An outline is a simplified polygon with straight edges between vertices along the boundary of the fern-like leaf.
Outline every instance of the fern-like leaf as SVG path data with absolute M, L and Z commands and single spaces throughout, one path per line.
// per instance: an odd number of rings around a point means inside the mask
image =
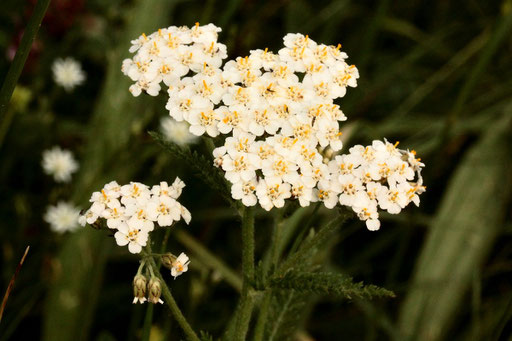
M 392 291 L 373 285 L 366 285 L 361 282 L 354 282 L 352 278 L 341 274 L 324 272 L 311 272 L 295 271 L 291 270 L 281 276 L 272 278 L 269 282 L 270 287 L 278 289 L 292 289 L 299 292 L 304 292 L 322 294 L 326 294 L 350 299 L 353 298 L 370 299 L 376 297 L 396 297 Z
M 211 188 L 218 192 L 230 205 L 238 211 L 240 211 L 241 207 L 240 203 L 232 199 L 229 189 L 230 187 L 219 168 L 214 167 L 211 161 L 195 151 L 191 151 L 189 148 L 180 146 L 172 142 L 165 139 L 161 134 L 154 132 L 149 132 L 150 136 L 166 151 L 174 157 L 186 163 L 191 170 L 206 184 Z

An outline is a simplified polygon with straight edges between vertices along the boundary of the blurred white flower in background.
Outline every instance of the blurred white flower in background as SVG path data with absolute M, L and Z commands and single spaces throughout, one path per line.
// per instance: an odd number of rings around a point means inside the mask
M 166 139 L 175 143 L 179 145 L 186 145 L 195 143 L 199 137 L 190 133 L 189 130 L 190 125 L 186 121 L 179 122 L 169 117 L 165 117 L 160 120 L 161 130 L 163 134 Z
M 70 203 L 61 201 L 54 206 L 49 206 L 44 216 L 44 220 L 50 225 L 51 230 L 57 232 L 62 233 L 68 231 L 72 231 L 76 230 L 79 226 L 78 221 L 80 213 L 80 210 Z
M 73 58 L 69 57 L 64 59 L 58 58 L 53 62 L 52 67 L 53 76 L 54 80 L 57 84 L 61 86 L 67 91 L 71 91 L 75 87 L 83 83 L 86 77 L 85 73 L 81 68 L 81 64 Z
M 54 146 L 53 148 L 44 151 L 43 154 L 42 166 L 45 173 L 52 176 L 56 182 L 69 182 L 71 179 L 71 174 L 75 172 L 78 168 L 78 164 L 73 155 L 71 151 L 62 149 L 58 146 Z

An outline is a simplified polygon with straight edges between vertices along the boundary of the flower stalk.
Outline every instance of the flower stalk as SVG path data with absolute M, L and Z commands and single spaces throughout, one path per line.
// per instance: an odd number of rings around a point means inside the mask
M 242 220 L 242 267 L 243 275 L 242 296 L 240 302 L 240 312 L 237 320 L 235 332 L 235 340 L 245 341 L 254 305 L 254 300 L 251 294 L 252 290 L 252 283 L 254 279 L 254 210 L 250 207 L 246 207 L 244 210 Z
M 192 328 L 179 308 L 170 291 L 160 272 L 159 268 L 156 263 L 152 256 L 146 257 L 149 268 L 160 281 L 161 287 L 161 292 L 165 303 L 169 308 L 174 317 L 182 329 L 186 336 L 189 341 L 199 341 L 199 338 Z M 148 244 L 145 249 L 147 255 L 152 253 L 150 245 Z

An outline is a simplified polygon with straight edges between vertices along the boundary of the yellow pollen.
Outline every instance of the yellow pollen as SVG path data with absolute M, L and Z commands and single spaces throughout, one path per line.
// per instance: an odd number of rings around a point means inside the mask
M 339 43 L 336 47 L 336 50 L 340 50 L 342 47 L 341 43 L 340 45 Z
M 198 23 L 200 22 L 196 22 L 195 25 L 196 28 L 198 28 L 200 24 Z
M 398 140 L 394 145 L 395 149 L 399 144 L 400 143 Z
M 212 42 L 209 49 L 209 52 L 212 52 L 214 47 L 214 42 Z
M 158 33 L 160 37 L 162 36 L 162 32 L 161 29 L 158 29 Z
M 146 37 L 145 33 L 142 33 L 143 38 L 146 40 L 147 40 L 147 35 Z
M 105 200 L 107 197 L 107 196 L 104 190 L 102 188 L 101 192 Z
M 415 157 L 416 154 L 416 151 L 415 150 L 411 150 L 411 155 L 412 153 Z
M 201 112 L 201 116 L 205 119 L 207 119 L 207 117 L 204 112 Z

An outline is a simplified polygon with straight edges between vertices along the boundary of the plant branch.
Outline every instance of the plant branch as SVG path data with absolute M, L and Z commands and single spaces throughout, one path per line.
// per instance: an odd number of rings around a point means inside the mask
M 149 266 L 160 280 L 162 288 L 162 294 L 164 298 L 164 301 L 170 309 L 174 317 L 184 332 L 186 337 L 189 341 L 201 341 L 188 322 L 179 308 L 171 293 L 169 288 L 164 280 L 154 259 L 151 256 L 146 258 Z M 151 254 L 152 252 L 149 243 L 146 247 L 146 254 Z

